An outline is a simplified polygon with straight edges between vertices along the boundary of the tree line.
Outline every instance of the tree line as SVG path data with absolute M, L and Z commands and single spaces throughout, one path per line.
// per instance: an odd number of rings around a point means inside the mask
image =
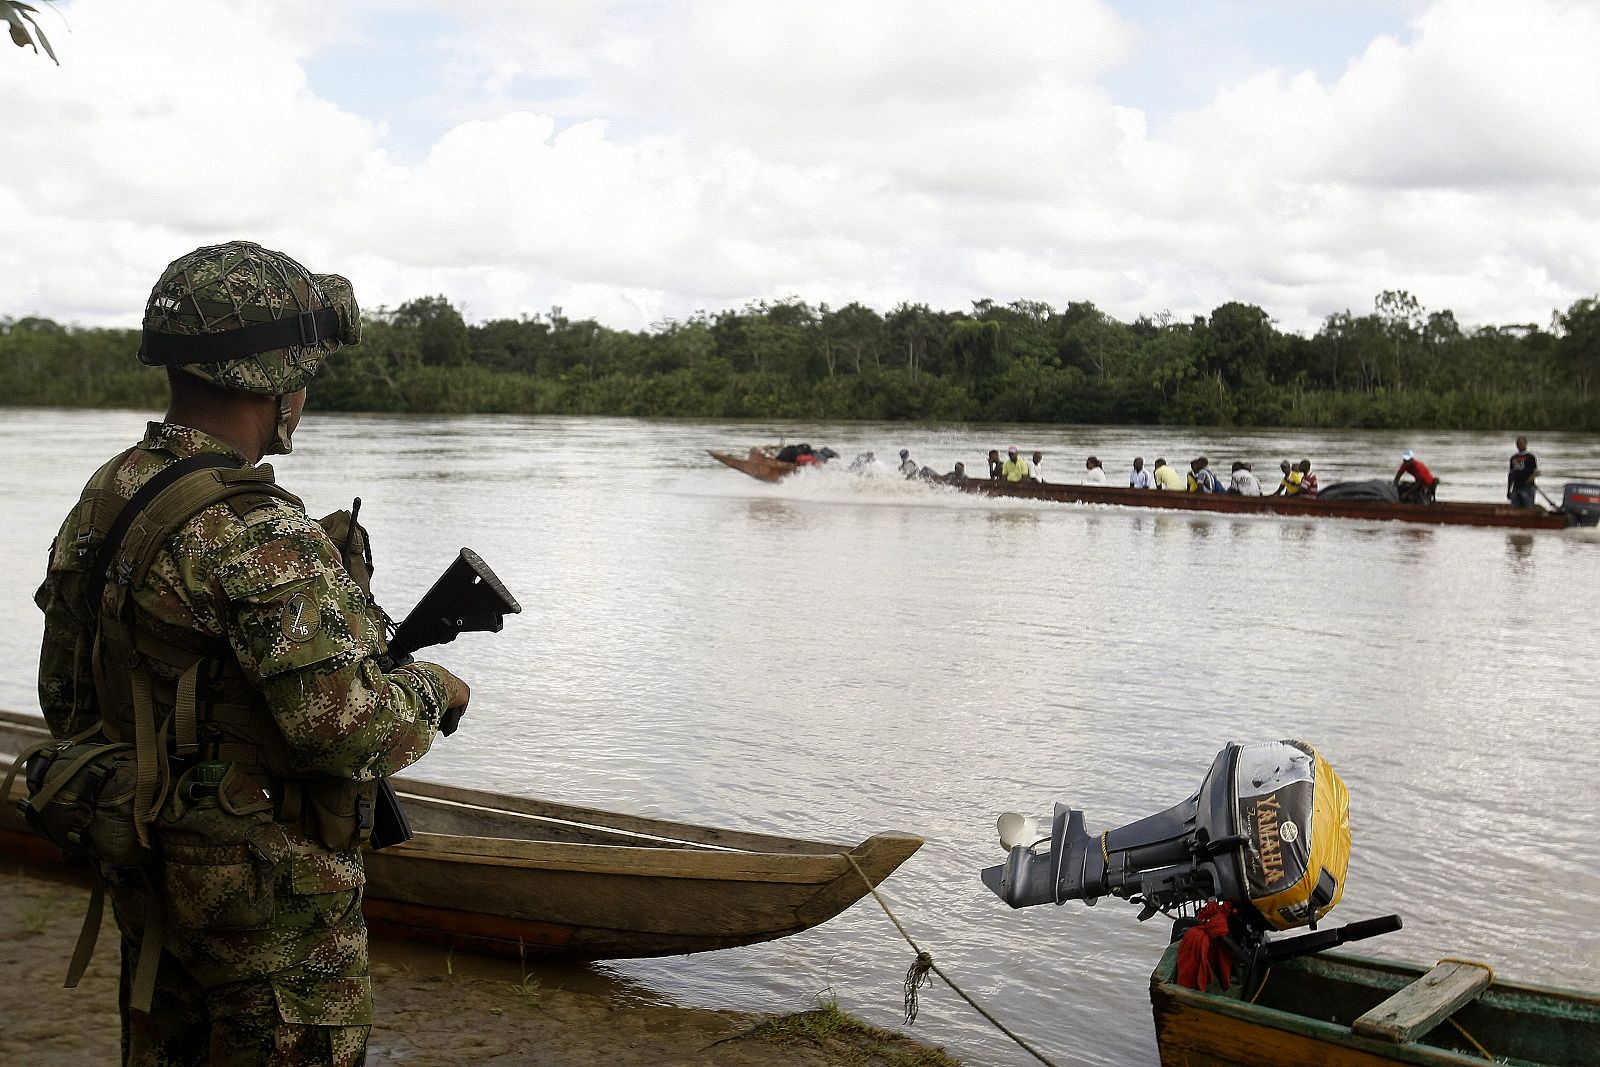
M 469 324 L 445 296 L 424 297 L 365 315 L 362 343 L 331 358 L 311 390 L 310 407 L 325 410 L 434 413 L 474 412 L 689 417 L 1463 429 L 1600 430 L 1600 297 L 1578 300 L 1544 327 L 1531 324 L 1462 328 L 1451 311 L 1428 311 L 1408 292 L 1379 293 L 1369 314 L 1330 314 L 1311 337 L 1281 330 L 1260 307 L 1232 301 L 1185 322 L 1163 313 L 1124 324 L 1087 302 L 974 302 L 970 311 L 940 311 L 905 302 L 884 314 L 856 302 L 837 308 L 788 298 L 628 331 L 568 318 L 559 307 L 545 314 Z M 165 400 L 164 373 L 137 364 L 138 330 L 78 327 L 31 317 L 0 319 L 0 403 L 152 408 Z

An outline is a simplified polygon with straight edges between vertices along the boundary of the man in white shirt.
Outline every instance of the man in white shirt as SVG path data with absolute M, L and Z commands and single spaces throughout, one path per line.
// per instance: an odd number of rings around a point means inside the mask
M 1136 457 L 1133 462 L 1133 466 L 1130 476 L 1129 484 L 1130 488 L 1153 489 L 1155 485 L 1151 472 L 1145 469 L 1142 457 Z
M 1232 475 L 1228 492 L 1249 496 L 1258 496 L 1263 493 L 1259 482 L 1253 474 L 1249 464 L 1241 461 L 1235 461 L 1232 465 Z
M 1032 452 L 1031 467 L 1031 480 L 1042 484 L 1045 480 L 1042 475 L 1041 469 L 1042 461 L 1042 452 L 1038 451 Z

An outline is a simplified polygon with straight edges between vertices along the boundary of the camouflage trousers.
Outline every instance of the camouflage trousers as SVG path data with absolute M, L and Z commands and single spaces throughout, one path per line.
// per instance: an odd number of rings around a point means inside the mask
M 359 888 L 312 894 L 295 893 L 287 870 L 279 872 L 268 919 L 256 929 L 201 930 L 173 922 L 169 907 L 151 1013 L 130 1010 L 131 987 L 140 952 L 148 890 L 114 889 L 112 899 L 122 938 L 121 1009 L 123 1061 L 127 1067 L 184 1067 L 209 1064 L 218 1067 L 300 1067 L 305 1064 L 356 1067 L 364 1063 L 372 1012 L 366 933 Z

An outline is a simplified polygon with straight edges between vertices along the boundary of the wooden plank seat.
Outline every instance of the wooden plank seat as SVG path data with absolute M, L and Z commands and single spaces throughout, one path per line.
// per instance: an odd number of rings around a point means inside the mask
M 1476 997 L 1493 982 L 1493 971 L 1487 965 L 1455 960 L 1443 960 L 1418 979 L 1395 993 L 1354 1021 L 1350 1030 L 1362 1036 L 1397 1044 L 1410 1042 L 1427 1033 Z

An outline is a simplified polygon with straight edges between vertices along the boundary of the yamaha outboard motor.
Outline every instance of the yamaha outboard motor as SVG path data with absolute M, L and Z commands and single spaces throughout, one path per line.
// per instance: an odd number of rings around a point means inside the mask
M 1112 830 L 1089 833 L 1081 811 L 1057 803 L 1051 833 L 1041 836 L 1031 820 L 1017 813 L 1002 814 L 997 825 L 1008 857 L 1004 864 L 981 871 L 984 883 L 1014 908 L 1077 899 L 1091 905 L 1107 894 L 1141 905 L 1140 921 L 1160 912 L 1173 919 L 1173 940 L 1201 935 L 1195 955 L 1205 955 L 1210 939 L 1239 963 L 1230 987 L 1227 968 L 1219 972 L 1221 984 L 1250 998 L 1277 962 L 1400 929 L 1400 917 L 1390 915 L 1317 931 L 1316 924 L 1341 898 L 1350 850 L 1348 794 L 1342 780 L 1312 746 L 1299 740 L 1228 746 L 1218 754 L 1195 796 L 1162 812 Z M 1209 980 L 1203 968 L 1187 968 L 1180 951 L 1176 980 L 1203 989 Z M 1273 940 L 1271 933 L 1310 924 L 1314 932 Z
M 1570 516 L 1574 526 L 1595 526 L 1600 523 L 1600 484 L 1570 482 L 1565 484 L 1561 510 Z
M 1140 919 L 1214 898 L 1233 904 L 1246 925 L 1261 931 L 1313 924 L 1338 902 L 1343 889 L 1350 848 L 1348 794 L 1341 779 L 1309 743 L 1287 740 L 1245 745 L 1229 744 L 1218 754 L 1195 796 L 1162 812 L 1112 830 L 1089 833 L 1081 811 L 1057 803 L 1047 851 L 1039 851 L 1047 838 L 1029 831 L 1028 820 L 1014 813 L 1002 816 L 998 827 L 1009 854 L 1005 864 L 982 871 L 982 881 L 1013 908 L 1078 899 L 1092 905 L 1102 896 L 1119 896 L 1142 906 Z

